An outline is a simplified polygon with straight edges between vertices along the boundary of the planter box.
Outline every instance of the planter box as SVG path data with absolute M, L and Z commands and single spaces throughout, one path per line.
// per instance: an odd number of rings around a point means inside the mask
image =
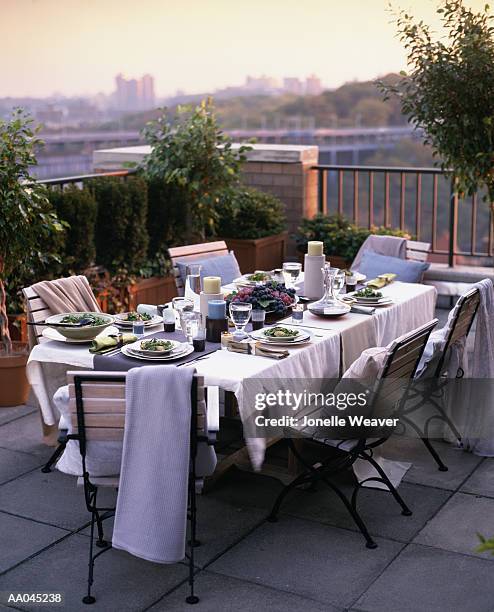
M 22 314 L 12 315 L 8 315 L 8 319 L 10 336 L 12 341 L 24 342 L 27 343 L 28 341 L 27 324 L 27 317 L 23 312 Z
M 139 280 L 136 284 L 129 286 L 128 290 L 130 298 L 130 305 L 131 309 L 135 309 L 139 303 L 158 305 L 171 301 L 172 298 L 178 296 L 174 277 L 168 276 L 166 277 L 153 277 Z
M 242 239 L 226 238 L 224 239 L 229 250 L 233 250 L 238 261 L 240 269 L 243 274 L 259 270 L 270 270 L 281 267 L 285 257 L 288 234 L 287 231 L 279 234 L 256 239 Z

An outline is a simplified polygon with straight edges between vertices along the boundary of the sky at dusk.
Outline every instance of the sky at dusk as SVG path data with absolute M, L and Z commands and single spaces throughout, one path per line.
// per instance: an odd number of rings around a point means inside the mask
M 0 96 L 46 96 L 56 92 L 68 95 L 110 93 L 114 88 L 114 76 L 120 72 L 133 77 L 149 72 L 155 76 L 157 95 L 171 95 L 179 88 L 189 93 L 205 92 L 230 85 L 241 85 L 247 75 L 294 76 L 304 78 L 311 73 L 317 74 L 326 86 L 334 87 L 353 79 L 362 80 L 405 68 L 405 55 L 395 35 L 387 0 L 49 0 L 0 0 Z M 436 0 L 392 0 L 393 6 L 412 10 L 413 14 L 434 25 L 439 23 L 435 14 Z M 466 4 L 480 10 L 485 0 L 467 0 Z

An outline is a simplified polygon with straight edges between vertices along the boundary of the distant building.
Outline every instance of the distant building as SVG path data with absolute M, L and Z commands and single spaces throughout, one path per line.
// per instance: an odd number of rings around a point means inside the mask
M 318 95 L 323 92 L 323 87 L 320 79 L 315 75 L 313 74 L 306 78 L 305 94 L 310 95 Z
M 283 88 L 285 92 L 290 93 L 296 95 L 303 95 L 304 91 L 303 84 L 299 78 L 295 77 L 285 77 L 283 80 Z
M 264 75 L 257 77 L 247 76 L 245 85 L 245 89 L 252 92 L 261 93 L 272 93 L 276 91 L 278 87 L 278 84 L 275 78 L 270 77 Z
M 127 79 L 120 72 L 115 79 L 116 84 L 115 99 L 116 109 L 124 111 L 146 110 L 154 107 L 155 103 L 154 78 L 148 74 L 144 75 L 139 79 Z

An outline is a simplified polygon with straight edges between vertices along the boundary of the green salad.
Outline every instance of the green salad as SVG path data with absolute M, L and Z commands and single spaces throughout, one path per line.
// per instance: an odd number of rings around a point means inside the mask
M 141 350 L 161 352 L 168 351 L 172 349 L 174 345 L 173 342 L 166 340 L 162 340 L 154 338 L 153 339 L 141 341 L 140 346 Z
M 296 337 L 299 333 L 298 331 L 278 326 L 266 329 L 263 332 L 264 336 L 271 338 L 292 338 Z
M 367 287 L 358 291 L 353 295 L 358 298 L 373 298 L 377 299 L 382 297 L 382 293 L 380 291 L 376 291 L 370 288 Z
M 247 278 L 248 281 L 256 282 L 260 282 L 267 281 L 271 279 L 271 275 L 269 273 L 265 272 L 256 272 L 256 273 L 249 275 Z
M 128 312 L 126 318 L 125 316 L 125 320 L 130 321 L 150 321 L 152 318 L 152 316 L 146 313 L 138 313 L 135 311 L 130 311 L 132 312 Z
M 65 324 L 74 325 L 79 323 L 84 320 L 84 325 L 89 327 L 94 326 L 104 325 L 108 323 L 108 320 L 92 313 L 85 313 L 81 314 L 69 314 L 64 316 L 60 321 L 60 323 Z

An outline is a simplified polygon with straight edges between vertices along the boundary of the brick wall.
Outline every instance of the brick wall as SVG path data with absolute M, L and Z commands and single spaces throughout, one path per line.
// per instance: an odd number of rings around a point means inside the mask
M 318 191 L 317 178 L 317 172 L 310 170 L 311 166 L 315 164 L 318 160 L 307 162 L 269 162 L 249 161 L 244 165 L 243 174 L 245 183 L 260 190 L 273 194 L 281 200 L 285 206 L 289 234 L 295 232 L 302 217 L 312 217 L 317 211 L 317 195 Z M 289 253 L 294 255 L 294 241 L 290 239 L 289 244 Z

